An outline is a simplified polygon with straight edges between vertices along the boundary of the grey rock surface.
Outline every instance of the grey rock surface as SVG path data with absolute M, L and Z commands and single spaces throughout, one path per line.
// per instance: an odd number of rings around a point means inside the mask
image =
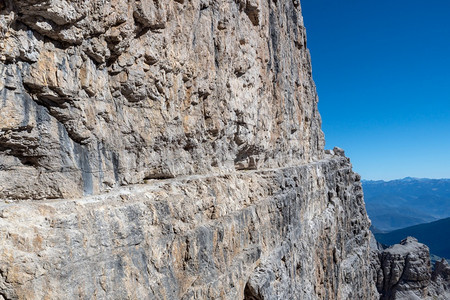
M 444 300 L 450 298 L 450 269 L 445 260 L 441 262 L 436 263 L 435 270 L 431 271 L 430 256 L 429 250 L 426 245 L 419 243 L 414 237 L 408 237 L 400 242 L 384 250 L 376 251 L 373 257 L 373 267 L 376 273 L 375 279 L 378 290 L 380 294 L 380 299 L 440 299 Z
M 346 158 L 339 156 L 328 156 L 323 160 L 295 167 L 255 171 L 240 171 L 222 175 L 198 175 L 161 180 L 114 190 L 107 194 L 71 200 L 24 201 L 0 204 L 0 294 L 5 299 L 298 299 L 377 299 L 369 262 L 369 222 L 364 210 L 361 185 Z
M 437 261 L 434 266 L 434 269 L 431 275 L 431 279 L 433 283 L 434 293 L 436 295 L 440 295 L 445 296 L 448 300 L 450 297 L 450 266 L 447 260 L 443 259 L 441 261 Z

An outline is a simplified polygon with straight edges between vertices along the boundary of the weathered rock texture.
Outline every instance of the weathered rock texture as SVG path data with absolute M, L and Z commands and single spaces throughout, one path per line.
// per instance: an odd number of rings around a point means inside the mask
M 0 16 L 0 29 L 2 33 L 0 72 L 0 163 L 1 197 L 28 199 L 76 197 L 101 192 L 120 184 L 140 183 L 147 178 L 168 178 L 181 175 L 215 173 L 231 170 L 289 166 L 313 161 L 322 158 L 323 138 L 317 106 L 317 100 L 298 1 L 250 1 L 200 0 L 192 1 L 114 0 L 68 1 L 9 0 L 4 2 Z
M 41 201 L 25 202 L 0 206 L 0 294 L 6 299 L 63 299 L 80 297 L 84 299 L 359 299 L 374 299 L 374 286 L 368 262 L 370 251 L 368 247 L 368 220 L 365 214 L 359 177 L 352 172 L 347 158 L 339 156 L 328 157 L 324 160 L 297 167 L 259 171 L 240 172 L 221 176 L 198 176 L 161 180 L 152 184 L 136 186 L 100 196 L 93 196 L 78 200 Z
M 450 299 L 450 268 L 448 264 L 445 260 L 436 263 L 435 268 L 432 272 L 431 270 L 429 250 L 427 246 L 418 242 L 415 238 L 409 237 L 400 243 L 381 251 L 376 251 L 373 261 L 374 267 L 376 284 L 382 300 L 399 299 L 441 299 L 443 300 Z
M 10 0 L 0 2 L 1 47 L 0 78 L 0 197 L 8 200 L 0 202 L 0 299 L 375 299 L 377 294 L 370 265 L 369 222 L 365 211 L 359 175 L 352 172 L 350 162 L 339 148 L 324 154 L 324 143 L 299 1 L 226 0 L 160 1 L 145 0 L 80 1 L 58 0 Z

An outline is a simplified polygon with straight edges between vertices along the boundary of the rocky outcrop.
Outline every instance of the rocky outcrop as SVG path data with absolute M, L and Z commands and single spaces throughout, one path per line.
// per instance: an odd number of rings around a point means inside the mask
M 373 299 L 378 298 L 370 266 L 369 221 L 365 211 L 360 179 L 341 149 L 324 152 L 324 143 L 299 1 L 221 0 L 140 0 L 84 1 L 62 0 L 7 0 L 0 3 L 1 50 L 0 65 L 0 236 L 0 299 L 325 299 Z
M 430 254 L 427 246 L 418 242 L 416 238 L 408 237 L 400 243 L 381 251 L 376 251 L 373 261 L 374 266 L 376 286 L 380 294 L 380 299 L 440 299 L 444 300 L 450 298 L 450 268 L 448 264 L 445 260 L 436 263 L 435 268 L 432 273 L 430 262 Z
M 431 275 L 431 279 L 434 292 L 434 298 L 438 298 L 438 296 L 444 299 L 450 299 L 450 266 L 447 260 L 441 258 L 441 261 L 437 261 L 434 265 L 434 269 Z

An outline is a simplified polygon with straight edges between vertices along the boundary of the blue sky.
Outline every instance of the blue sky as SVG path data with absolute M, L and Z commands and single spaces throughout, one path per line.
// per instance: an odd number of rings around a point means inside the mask
M 362 175 L 363 179 L 380 179 L 387 180 L 406 177 L 450 178 L 450 0 L 379 0 L 375 1 L 365 0 L 301 0 L 303 14 L 308 37 L 308 47 L 312 55 L 313 76 L 317 86 L 319 98 L 319 110 L 322 116 L 327 149 L 336 146 L 345 149 L 353 164 L 354 170 Z

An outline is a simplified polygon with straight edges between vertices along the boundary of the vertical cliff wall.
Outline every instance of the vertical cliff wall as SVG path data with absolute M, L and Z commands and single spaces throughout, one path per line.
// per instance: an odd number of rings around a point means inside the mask
M 350 162 L 339 148 L 325 153 L 323 136 L 299 1 L 225 0 L 130 1 L 9 0 L 0 2 L 1 49 L 0 64 L 0 199 L 0 266 L 0 299 L 303 299 L 372 299 L 377 295 L 369 260 L 369 225 L 358 175 L 352 172 Z
M 215 173 L 231 170 L 289 166 L 322 158 L 323 141 L 315 91 L 299 6 L 295 1 L 275 2 L 255 1 L 127 1 L 123 0 L 103 1 L 32 0 L 26 1 L 8 1 L 3 5 L 0 19 L 2 34 L 0 73 L 1 106 L 0 143 L 2 167 L 0 171 L 0 180 L 4 182 L 0 196 L 27 199 L 74 197 L 103 192 L 114 186 L 141 182 L 147 178 L 168 178 L 182 175 Z

